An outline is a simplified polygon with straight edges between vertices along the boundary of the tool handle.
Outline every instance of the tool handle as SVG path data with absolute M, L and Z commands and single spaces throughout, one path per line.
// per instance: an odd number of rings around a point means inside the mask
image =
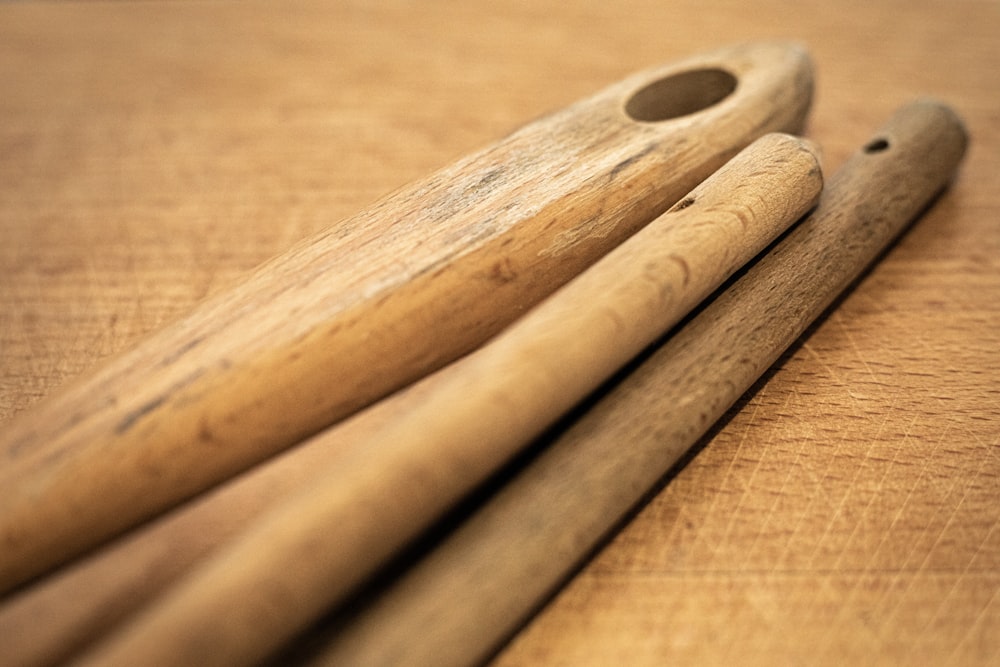
M 307 664 L 317 666 L 346 664 L 454 667 L 481 663 L 532 614 L 658 483 L 667 471 L 853 281 L 863 272 L 950 181 L 961 161 L 968 142 L 962 122 L 949 107 L 922 99 L 902 107 L 827 183 L 819 207 L 752 267 L 594 405 L 441 544 L 356 615 L 312 638 L 316 648 Z
M 92 655 L 93 664 L 184 665 L 196 658 L 202 664 L 235 665 L 258 661 L 347 594 L 541 432 L 680 319 L 817 202 L 823 181 L 814 148 L 799 138 L 771 134 L 756 141 L 678 203 L 474 353 L 418 383 L 411 401 L 367 440 L 358 444 L 313 483 L 259 520 L 246 534 L 203 564 Z
M 473 349 L 663 211 L 750 141 L 769 131 L 800 129 L 811 100 L 811 68 L 803 50 L 786 44 L 763 43 L 717 51 L 632 76 L 586 100 L 534 122 L 488 148 L 403 189 L 258 268 L 241 286 L 208 300 L 192 314 L 14 420 L 0 435 L 0 592 L 225 479 Z

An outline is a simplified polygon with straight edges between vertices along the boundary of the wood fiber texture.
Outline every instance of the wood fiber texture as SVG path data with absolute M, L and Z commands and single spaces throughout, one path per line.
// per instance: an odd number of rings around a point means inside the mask
M 601 3 L 582 0 L 560 3 L 286 3 L 13 3 L 0 6 L 0 414 L 7 419 L 232 283 L 261 262 L 401 186 L 637 69 L 733 42 L 780 36 L 806 44 L 817 66 L 817 93 L 806 135 L 821 145 L 831 173 L 900 105 L 928 93 L 954 106 L 971 131 L 970 152 L 953 185 L 861 281 L 766 374 L 635 516 L 494 659 L 496 665 L 839 664 L 990 665 L 1000 659 L 1000 434 L 1000 189 L 999 49 L 1000 5 L 992 0 L 799 2 L 690 1 Z

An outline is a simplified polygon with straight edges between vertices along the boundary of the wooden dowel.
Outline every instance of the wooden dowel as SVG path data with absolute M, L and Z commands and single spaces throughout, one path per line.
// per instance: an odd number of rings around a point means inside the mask
M 394 194 L 359 215 L 338 224 L 261 267 L 240 287 L 210 299 L 191 315 L 13 420 L 0 434 L 0 593 L 271 455 L 474 348 L 662 212 L 749 142 L 769 131 L 798 131 L 810 105 L 812 80 L 809 59 L 801 49 L 787 44 L 761 43 L 720 50 L 637 74 L 583 101 L 530 124 L 496 144 Z
M 396 665 L 445 667 L 478 664 L 499 647 L 607 535 L 691 445 L 737 400 L 824 309 L 866 268 L 951 179 L 964 153 L 967 139 L 960 119 L 947 107 L 925 99 L 904 107 L 829 180 L 818 209 L 592 408 L 423 560 L 343 626 L 331 628 L 327 643 L 297 662 L 312 665 Z
M 752 144 L 672 208 L 476 352 L 417 385 L 420 395 L 411 407 L 314 484 L 261 519 L 259 524 L 194 572 L 90 655 L 88 664 L 231 665 L 258 661 L 345 595 L 540 432 L 655 339 L 815 204 L 823 181 L 813 147 L 788 135 L 768 135 Z

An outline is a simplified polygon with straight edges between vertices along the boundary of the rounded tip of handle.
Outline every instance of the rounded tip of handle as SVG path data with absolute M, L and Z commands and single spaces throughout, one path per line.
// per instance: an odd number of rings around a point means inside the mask
M 765 135 L 759 139 L 754 143 L 769 142 L 778 146 L 785 146 L 803 151 L 811 155 L 817 164 L 817 168 L 821 168 L 823 161 L 823 154 L 822 147 L 816 142 L 798 135 L 781 132 L 773 132 Z
M 967 144 L 969 139 L 969 131 L 964 120 L 954 107 L 935 97 L 925 95 L 917 98 L 902 107 L 896 114 L 916 112 L 926 114 L 936 115 L 944 122 L 952 126 L 961 134 L 963 144 Z
M 758 136 L 766 129 L 779 129 L 800 134 L 812 103 L 814 83 L 814 66 L 807 47 L 801 42 L 782 40 L 758 40 L 734 43 L 651 68 L 635 74 L 608 91 L 615 99 L 616 112 L 629 122 L 646 125 L 700 114 L 703 123 L 718 120 L 721 115 L 737 113 L 747 121 L 741 124 L 749 135 Z
M 964 156 L 969 142 L 969 134 L 965 123 L 959 114 L 948 104 L 931 96 L 921 96 L 899 107 L 868 143 L 861 150 L 867 156 L 889 155 L 898 147 L 925 143 L 933 138 L 933 158 L 937 161 L 952 165 L 949 169 L 955 168 Z
M 796 137 L 802 145 L 803 149 L 812 154 L 817 164 L 817 167 L 822 170 L 824 163 L 824 153 L 822 147 L 818 142 L 808 139 L 800 137 Z

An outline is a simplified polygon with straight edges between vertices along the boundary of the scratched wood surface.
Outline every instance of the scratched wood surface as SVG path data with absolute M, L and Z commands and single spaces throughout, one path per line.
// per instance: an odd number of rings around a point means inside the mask
M 736 407 L 696 454 L 495 659 L 497 665 L 623 664 L 991 664 L 1000 659 L 1000 258 L 1000 44 L 1000 4 L 994 0 L 874 0 L 837 2 L 725 1 L 520 3 L 292 3 L 17 3 L 0 5 L 0 420 L 5 419 L 298 240 L 361 209 L 375 198 L 637 69 L 726 43 L 761 37 L 793 37 L 809 45 L 817 65 L 817 102 L 806 134 L 823 146 L 831 170 L 898 106 L 921 93 L 949 101 L 966 119 L 973 139 L 956 184 L 821 323 Z

